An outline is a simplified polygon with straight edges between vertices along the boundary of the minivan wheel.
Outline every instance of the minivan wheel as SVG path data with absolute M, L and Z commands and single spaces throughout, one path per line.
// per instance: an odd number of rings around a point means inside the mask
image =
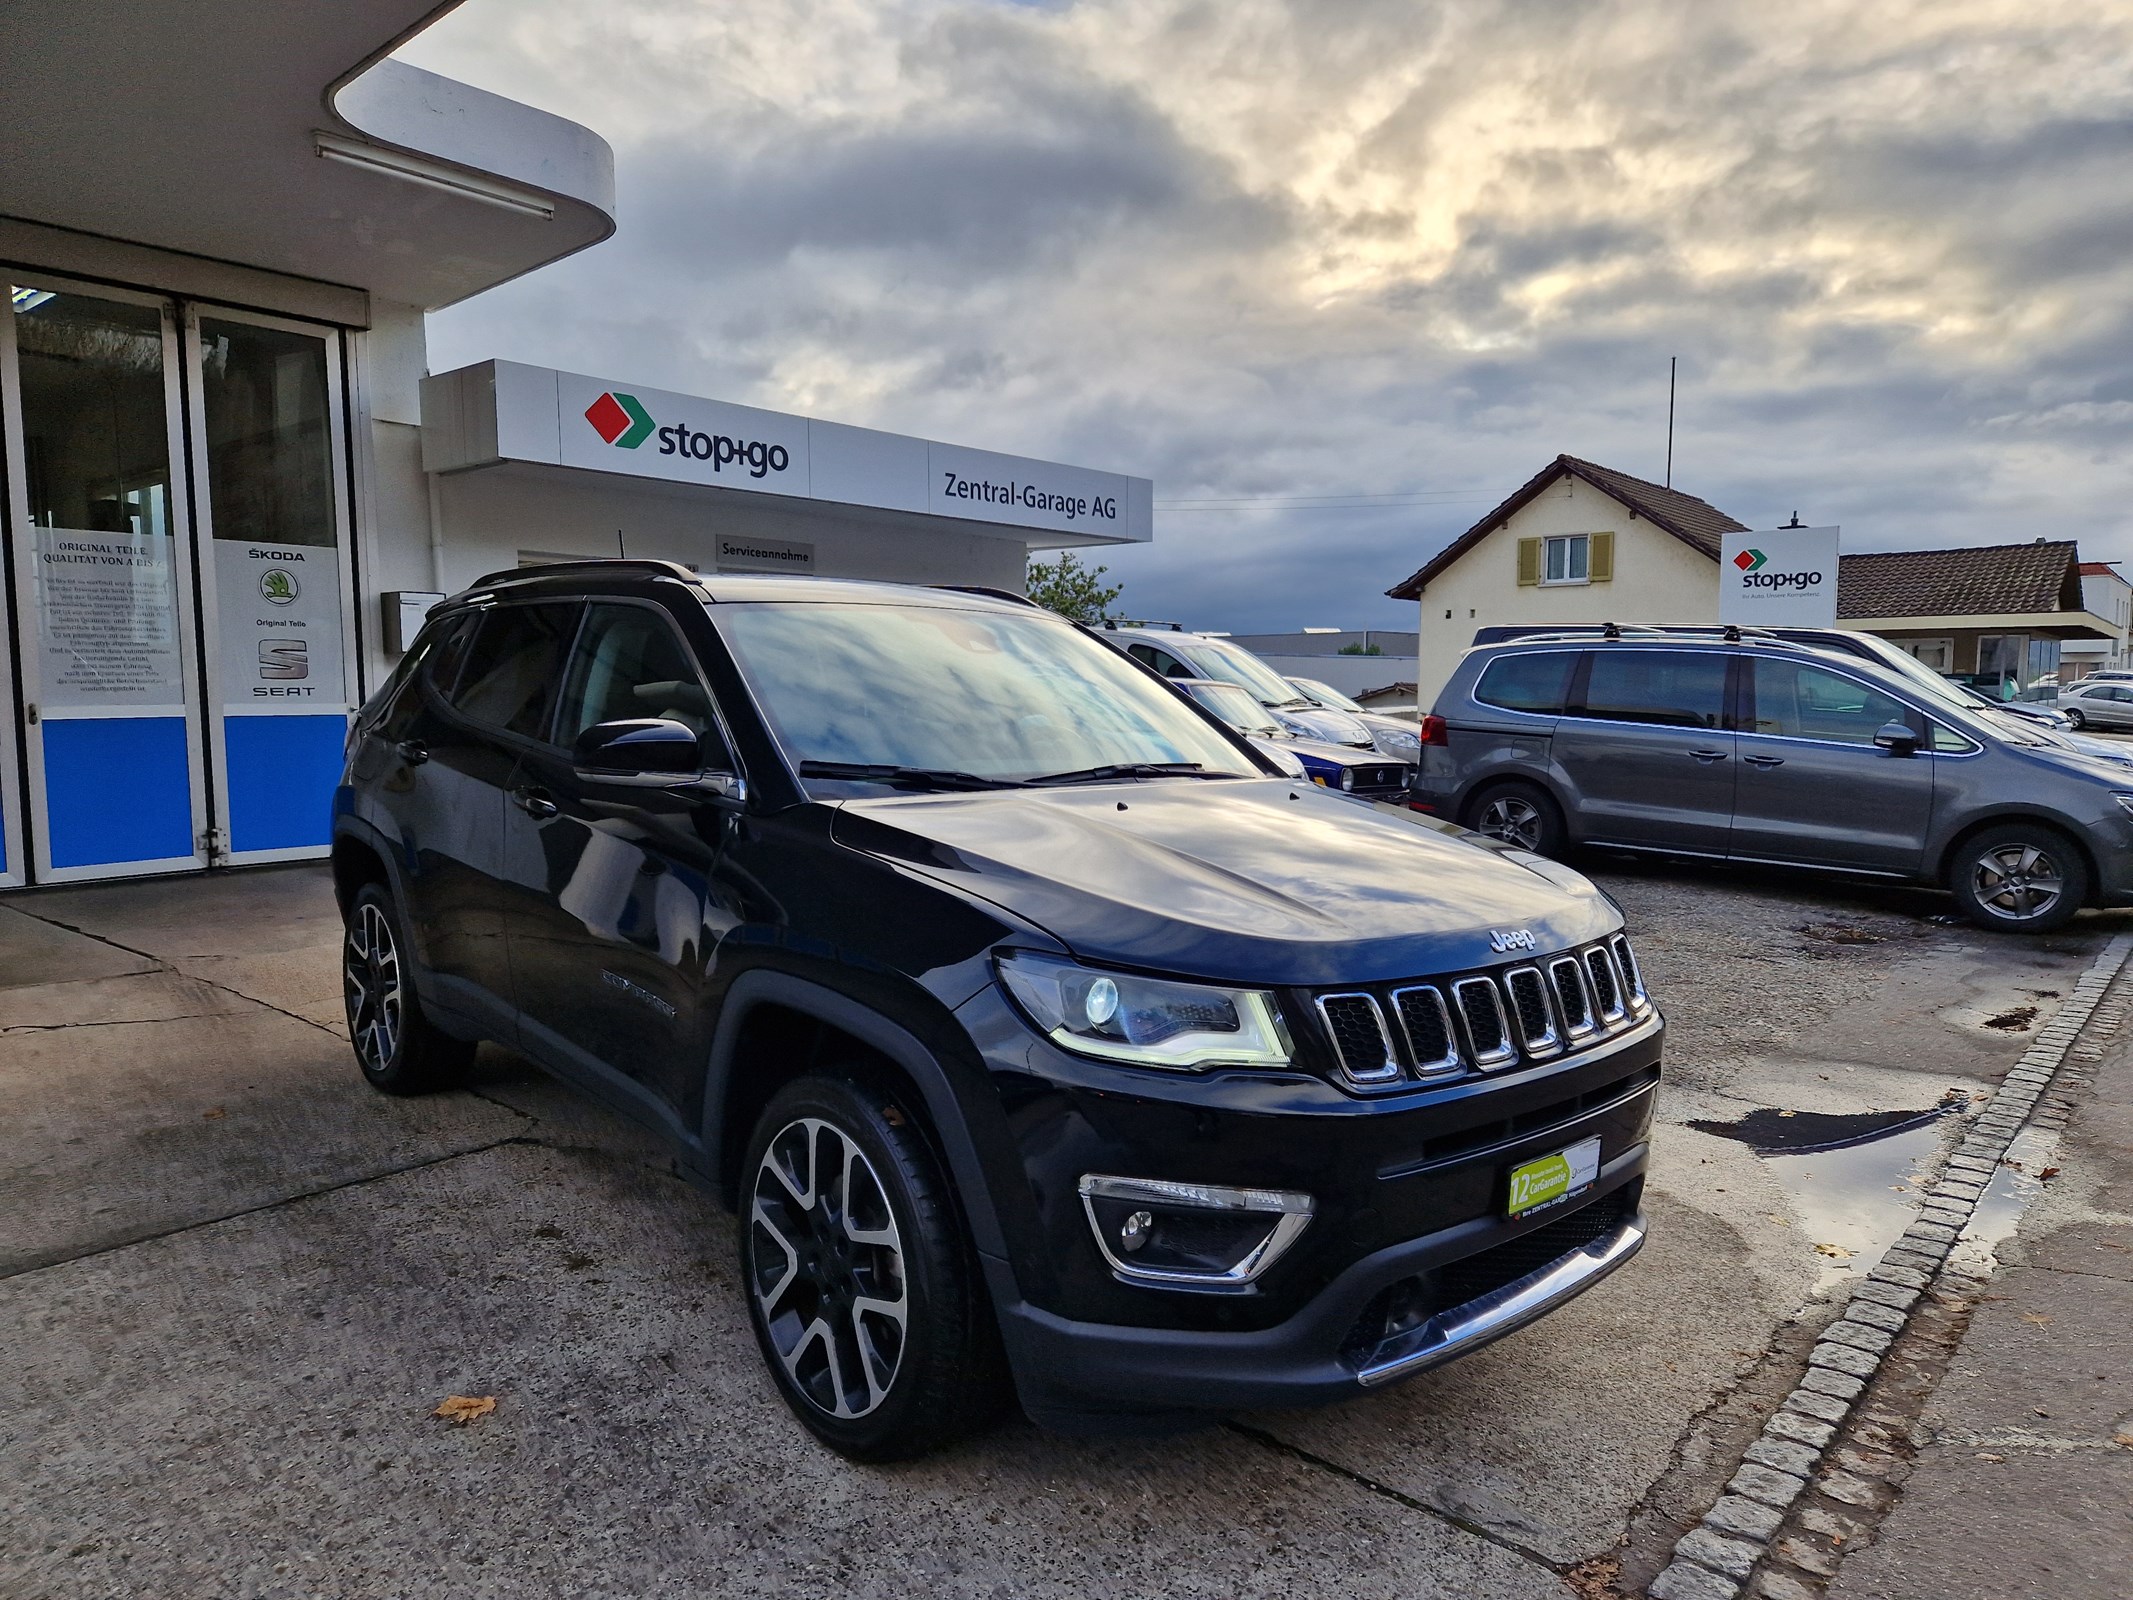
M 343 951 L 344 1005 L 351 1042 L 365 1080 L 384 1093 L 412 1096 L 451 1086 L 462 1078 L 474 1057 L 476 1044 L 452 1037 L 436 1027 L 424 1016 L 408 967 L 405 944 L 392 896 L 382 884 L 365 884 L 350 902 L 346 911 Z
M 1538 854 L 1555 856 L 1564 848 L 1566 831 L 1560 809 L 1549 795 L 1534 784 L 1510 783 L 1489 788 L 1469 803 L 1467 826 L 1486 836 Z
M 758 1120 L 742 1168 L 741 1272 L 760 1349 L 787 1406 L 828 1447 L 854 1460 L 881 1462 L 919 1456 L 994 1414 L 1003 1391 L 997 1334 L 948 1184 L 912 1116 L 892 1096 L 846 1078 L 811 1076 L 780 1089 Z
M 2064 926 L 2090 898 L 2090 874 L 2087 864 L 2070 840 L 2050 829 L 2026 823 L 1986 829 L 1964 843 L 1951 862 L 1948 884 L 1964 914 L 1983 928 L 2037 934 Z

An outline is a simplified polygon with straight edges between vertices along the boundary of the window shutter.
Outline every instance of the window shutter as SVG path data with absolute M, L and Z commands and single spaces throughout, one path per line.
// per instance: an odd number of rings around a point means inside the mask
M 1542 538 L 1535 536 L 1520 538 L 1517 545 L 1517 583 L 1521 586 L 1538 586 L 1541 574 Z
M 1614 534 L 1610 532 L 1596 532 L 1589 536 L 1588 565 L 1588 580 L 1594 583 L 1611 581 Z

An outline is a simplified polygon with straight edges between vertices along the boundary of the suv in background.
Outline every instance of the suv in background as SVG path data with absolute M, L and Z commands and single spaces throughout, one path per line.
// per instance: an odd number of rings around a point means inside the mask
M 1247 690 L 1291 732 L 1300 737 L 1365 749 L 1377 748 L 1367 727 L 1348 713 L 1318 707 L 1294 685 L 1248 651 L 1228 640 L 1167 628 L 1104 625 L 1098 634 L 1153 670 L 1170 679 L 1205 679 L 1233 683 Z
M 1417 798 L 1489 835 L 1552 855 L 1574 844 L 1811 867 L 1946 885 L 1971 919 L 1988 928 L 2038 933 L 2062 925 L 2085 904 L 2133 904 L 2133 781 L 2123 768 L 2081 755 L 2053 736 L 1924 692 L 1913 680 L 1859 658 L 1770 638 L 1617 631 L 1595 635 L 1559 632 L 1469 649 L 1436 702 L 1446 743 L 1426 748 Z
M 770 1377 L 804 1426 L 855 1459 L 908 1457 L 985 1421 L 1010 1383 L 1031 1416 L 1067 1427 L 1156 1414 L 1185 1419 L 1351 1397 L 1453 1358 L 1538 1317 L 1628 1260 L 1644 1239 L 1641 1198 L 1663 1031 L 1614 905 L 1573 870 L 1398 808 L 1361 805 L 1273 771 L 1243 738 L 1094 635 L 1023 600 L 828 579 L 694 574 L 670 563 L 614 560 L 497 572 L 435 609 L 411 651 L 354 721 L 332 826 L 349 1034 L 363 1076 L 385 1093 L 410 1094 L 455 1082 L 482 1038 L 506 1045 L 641 1122 L 737 1213 L 738 1282 Z

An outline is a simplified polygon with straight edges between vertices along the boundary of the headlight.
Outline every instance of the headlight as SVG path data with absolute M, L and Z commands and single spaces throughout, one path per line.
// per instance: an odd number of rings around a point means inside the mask
M 1355 783 L 1355 776 L 1353 768 L 1342 768 L 1340 787 L 1345 791 L 1352 791 Z
M 1176 982 L 1089 969 L 1057 958 L 1015 952 L 998 958 L 1002 981 L 1039 1029 L 1064 1049 L 1101 1059 L 1180 1071 L 1219 1066 L 1287 1067 L 1294 1053 L 1271 996 L 1261 991 Z
M 1385 755 L 1412 763 L 1420 763 L 1421 742 L 1418 735 L 1404 730 L 1378 730 L 1375 734 L 1377 748 Z

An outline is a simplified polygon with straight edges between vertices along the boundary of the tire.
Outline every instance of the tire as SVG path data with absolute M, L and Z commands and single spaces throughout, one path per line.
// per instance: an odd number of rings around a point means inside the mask
M 753 1325 L 766 1366 L 791 1411 L 827 1447 L 857 1462 L 884 1462 L 921 1456 L 996 1416 L 1007 1389 L 992 1312 L 949 1185 L 912 1114 L 891 1095 L 842 1076 L 809 1076 L 781 1088 L 757 1119 L 741 1170 L 740 1269 Z
M 364 884 L 347 906 L 342 953 L 344 1002 L 352 1046 L 364 1078 L 380 1092 L 402 1096 L 429 1093 L 461 1083 L 471 1063 L 477 1046 L 439 1030 L 423 1013 L 412 982 L 407 942 L 394 900 L 383 884 Z
M 2087 725 L 2085 717 L 2081 710 L 2074 708 L 2068 708 L 2066 714 L 2069 719 L 2071 728 L 2076 731 L 2084 730 Z
M 1947 884 L 1964 914 L 1980 927 L 2004 932 L 2043 933 L 2064 926 L 2091 897 L 2092 878 L 2087 862 L 2072 841 L 2053 828 L 2020 822 L 1986 829 L 1965 840 L 1950 859 Z
M 1528 782 L 1507 782 L 1486 787 L 1467 804 L 1465 826 L 1484 835 L 1545 856 L 1560 856 L 1568 843 L 1567 830 L 1560 807 L 1543 788 Z

